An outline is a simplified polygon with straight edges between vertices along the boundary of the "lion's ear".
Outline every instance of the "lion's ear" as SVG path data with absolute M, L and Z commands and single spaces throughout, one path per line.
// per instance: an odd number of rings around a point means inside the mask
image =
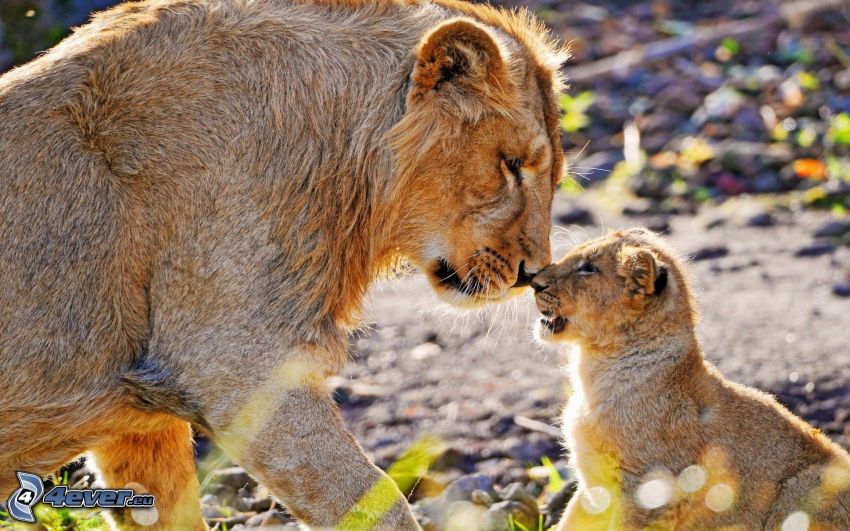
M 620 250 L 619 257 L 618 274 L 626 279 L 629 290 L 634 295 L 655 295 L 660 294 L 666 286 L 668 273 L 667 268 L 659 263 L 651 251 L 642 248 L 626 246 Z
M 417 61 L 412 74 L 413 84 L 410 97 L 416 99 L 432 94 L 438 97 L 444 96 L 458 103 L 464 98 L 483 99 L 507 88 L 510 84 L 506 61 L 506 52 L 502 50 L 495 36 L 484 26 L 470 19 L 456 18 L 441 23 L 429 31 L 420 42 L 417 49 Z

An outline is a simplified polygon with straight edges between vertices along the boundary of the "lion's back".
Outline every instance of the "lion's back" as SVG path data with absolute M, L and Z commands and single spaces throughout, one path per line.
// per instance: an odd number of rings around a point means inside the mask
M 4 390 L 14 390 L 23 381 L 40 381 L 33 373 L 42 373 L 54 383 L 69 372 L 59 369 L 81 345 L 94 338 L 95 326 L 91 319 L 104 316 L 96 301 L 103 284 L 104 265 L 109 255 L 107 240 L 113 235 L 112 226 L 117 215 L 117 204 L 108 197 L 108 188 L 101 187 L 105 177 L 104 166 L 94 153 L 82 146 L 54 103 L 49 79 L 40 89 L 33 80 L 19 80 L 0 88 L 0 244 L 0 369 Z M 37 73 L 34 81 L 43 81 L 53 73 Z
M 0 77 L 0 276 L 0 381 L 10 395 L 25 381 L 49 386 L 82 384 L 92 374 L 101 374 L 126 360 L 129 337 L 140 334 L 129 317 L 139 304 L 126 280 L 123 237 L 130 216 L 126 183 L 109 157 L 109 146 L 115 146 L 120 159 L 121 132 L 110 128 L 108 113 L 132 115 L 142 109 L 108 108 L 110 74 L 102 69 L 110 55 L 129 58 L 133 51 L 109 45 L 116 35 L 110 36 L 97 22 L 77 32 L 45 55 Z M 132 4 L 102 18 L 133 17 L 139 6 Z

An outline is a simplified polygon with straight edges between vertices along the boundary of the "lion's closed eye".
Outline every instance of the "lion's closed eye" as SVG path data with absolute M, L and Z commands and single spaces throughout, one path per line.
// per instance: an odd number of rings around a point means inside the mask
M 523 180 L 523 171 L 522 171 L 524 162 L 523 159 L 515 158 L 513 159 L 508 159 L 506 162 L 507 167 L 510 172 L 515 179 L 518 185 L 522 184 Z

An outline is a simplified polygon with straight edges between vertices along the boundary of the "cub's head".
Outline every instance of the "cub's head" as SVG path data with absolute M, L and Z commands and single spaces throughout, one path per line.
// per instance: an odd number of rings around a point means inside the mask
M 656 338 L 692 329 L 696 321 L 695 310 L 682 260 L 660 238 L 645 229 L 637 228 L 611 233 L 578 246 L 556 263 L 549 266 L 535 276 L 532 282 L 538 308 L 544 316 L 537 325 L 537 338 L 550 341 L 573 341 L 595 349 L 616 349 L 627 343 Z
M 562 173 L 563 158 L 558 122 L 559 66 L 564 57 L 530 15 L 504 12 L 488 6 L 467 7 L 473 16 L 450 19 L 432 28 L 419 43 L 407 93 L 405 116 L 389 134 L 400 172 L 398 196 L 403 209 L 403 243 L 399 248 L 428 276 L 433 288 L 449 302 L 464 306 L 503 299 L 528 284 L 532 276 L 550 262 L 550 211 L 554 191 Z

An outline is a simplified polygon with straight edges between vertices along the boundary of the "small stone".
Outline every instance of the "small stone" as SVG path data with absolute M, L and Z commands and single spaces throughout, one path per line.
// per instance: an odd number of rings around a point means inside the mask
M 850 69 L 846 69 L 840 71 L 834 75 L 833 82 L 838 90 L 843 91 L 850 90 Z
M 834 252 L 836 248 L 833 244 L 828 242 L 822 243 L 818 242 L 802 247 L 795 252 L 795 256 L 800 257 L 817 257 Z
M 839 238 L 850 232 L 850 219 L 842 220 L 831 221 L 825 224 L 815 231 L 814 237 L 819 238 Z
M 727 195 L 737 195 L 746 191 L 746 186 L 739 178 L 728 172 L 723 172 L 716 178 L 716 186 L 721 192 Z
M 274 501 L 271 497 L 267 496 L 265 497 L 260 497 L 254 498 L 251 504 L 250 510 L 258 513 L 267 511 L 271 509 L 274 505 Z
M 220 502 L 216 495 L 211 493 L 206 493 L 201 498 L 201 503 L 204 505 L 209 505 L 211 506 L 220 504 Z
M 651 201 L 644 199 L 638 199 L 626 204 L 622 209 L 622 214 L 627 217 L 638 217 L 652 215 L 654 212 L 654 207 Z
M 541 457 L 545 455 L 552 455 L 557 454 L 560 450 L 557 440 L 553 437 L 538 433 L 533 433 L 525 437 L 510 437 L 504 441 L 504 450 L 507 455 L 516 461 L 523 464 L 535 463 L 539 463 Z
M 326 380 L 326 384 L 332 391 L 332 395 L 336 403 L 341 406 L 354 407 L 360 407 L 370 405 L 384 394 L 384 390 L 379 386 L 348 380 L 344 378 L 334 376 Z
M 752 216 L 748 219 L 746 225 L 752 227 L 756 227 L 761 228 L 774 226 L 776 223 L 776 221 L 772 214 L 766 212 L 764 213 L 759 213 Z
M 772 172 L 766 172 L 758 175 L 751 180 L 751 187 L 754 192 L 761 193 L 770 193 L 779 192 L 782 187 L 782 182 L 778 175 Z
M 253 489 L 257 486 L 257 482 L 243 469 L 240 467 L 230 467 L 228 468 L 220 469 L 213 472 L 213 479 L 217 482 L 231 487 L 236 490 L 246 487 Z
M 700 95 L 694 88 L 684 83 L 677 84 L 673 83 L 661 91 L 657 96 L 657 100 L 663 103 L 664 109 L 669 109 L 678 113 L 690 113 L 699 107 L 702 102 Z
M 484 473 L 492 477 L 497 484 L 505 484 L 513 482 L 525 482 L 529 480 L 527 468 L 514 460 L 509 458 L 504 458 L 500 459 L 490 459 L 482 461 L 476 464 L 476 471 L 479 473 Z
M 471 494 L 470 499 L 473 503 L 487 507 L 491 505 L 495 502 L 494 498 L 488 493 L 485 491 L 475 489 Z
M 698 261 L 715 259 L 727 256 L 729 252 L 728 248 L 724 246 L 707 246 L 696 251 L 690 255 L 690 256 L 693 261 Z
M 835 284 L 832 291 L 834 295 L 841 297 L 850 297 L 850 284 Z
M 501 415 L 503 416 L 494 415 L 489 419 L 490 431 L 496 435 L 504 435 L 514 427 L 513 415 Z
M 231 485 L 215 484 L 211 484 L 206 488 L 211 492 L 220 500 L 222 504 L 229 505 L 236 496 L 236 491 Z
M 511 483 L 504 488 L 501 492 L 501 499 L 508 501 L 513 501 L 521 503 L 532 509 L 537 510 L 537 503 L 535 499 L 525 488 L 521 483 Z
M 451 501 L 470 500 L 474 491 L 481 491 L 485 492 L 495 499 L 499 498 L 494 489 L 492 478 L 482 474 L 471 474 L 462 476 L 450 484 L 447 488 L 444 494 L 445 498 Z
M 567 212 L 559 215 L 556 217 L 558 224 L 565 225 L 595 225 L 595 220 L 591 212 L 585 208 L 577 207 Z
M 449 469 L 457 469 L 469 474 L 474 470 L 475 462 L 474 456 L 463 450 L 453 446 L 448 446 L 442 453 L 431 465 L 430 469 L 433 471 L 443 471 Z
M 431 342 L 427 342 L 414 347 L 410 352 L 410 357 L 415 360 L 423 360 L 431 358 L 439 354 L 443 350 L 438 344 Z
M 255 500 L 252 496 L 237 496 L 232 500 L 231 504 L 236 510 L 244 512 L 251 511 Z
M 502 531 L 508 529 L 517 529 L 520 525 L 528 529 L 538 529 L 539 511 L 535 506 L 533 509 L 522 503 L 514 501 L 503 501 L 492 505 L 488 510 L 481 529 L 488 531 Z
M 751 105 L 743 105 L 735 115 L 732 121 L 734 128 L 735 138 L 752 141 L 759 140 L 765 129 L 763 120 L 757 108 Z
M 794 109 L 802 105 L 804 101 L 803 91 L 795 78 L 788 78 L 780 84 L 779 91 L 784 105 L 790 109 Z
M 293 522 L 290 518 L 281 512 L 275 509 L 270 509 L 270 510 L 257 514 L 249 518 L 245 523 L 246 527 L 277 526 L 282 526 Z
M 645 223 L 646 228 L 654 232 L 661 234 L 669 235 L 671 231 L 668 218 L 664 217 L 653 217 Z
M 220 506 L 216 505 L 210 505 L 204 504 L 202 507 L 202 513 L 203 517 L 208 519 L 215 518 L 226 518 L 228 515 Z
M 726 225 L 728 220 L 722 217 L 717 217 L 706 222 L 705 226 L 706 230 L 710 230 L 716 228 L 721 227 Z
M 422 529 L 424 531 L 437 531 L 437 527 L 434 521 L 428 516 L 423 513 L 417 506 L 412 506 L 413 513 L 416 520 Z
M 700 125 L 709 120 L 727 119 L 733 117 L 745 100 L 743 96 L 736 90 L 727 86 L 723 86 L 706 96 L 702 106 L 693 114 L 692 121 L 697 124 Z
M 239 529 L 247 529 L 244 525 L 247 520 L 252 516 L 252 513 L 242 513 L 226 517 L 210 519 L 207 524 L 214 529 L 230 529 L 235 531 Z M 280 531 L 282 528 L 277 527 L 276 529 Z

